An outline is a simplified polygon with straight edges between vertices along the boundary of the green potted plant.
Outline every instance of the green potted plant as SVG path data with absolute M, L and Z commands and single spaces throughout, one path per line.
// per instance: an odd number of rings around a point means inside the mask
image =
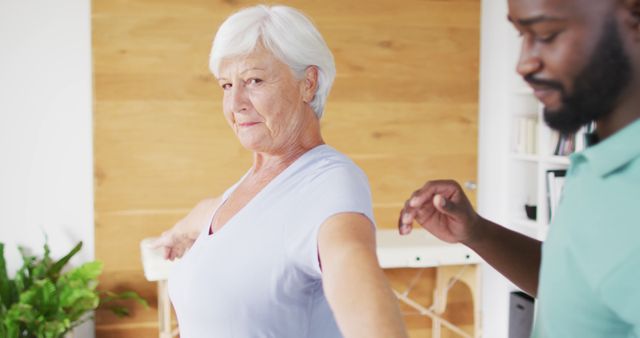
M 56 261 L 50 257 L 50 248 L 45 240 L 43 257 L 39 258 L 28 254 L 24 248 L 19 248 L 24 263 L 17 271 L 13 279 L 8 277 L 4 255 L 4 244 L 0 242 L 0 338 L 57 338 L 66 336 L 77 326 L 90 319 L 90 312 L 100 306 L 109 307 L 117 316 L 125 316 L 130 313 L 127 308 L 114 301 L 125 300 L 133 300 L 148 308 L 147 302 L 134 292 L 117 293 L 97 290 L 98 278 L 102 271 L 103 264 L 98 261 L 88 262 L 67 271 L 63 270 L 69 261 L 82 247 L 82 242 L 78 243 L 68 254 Z

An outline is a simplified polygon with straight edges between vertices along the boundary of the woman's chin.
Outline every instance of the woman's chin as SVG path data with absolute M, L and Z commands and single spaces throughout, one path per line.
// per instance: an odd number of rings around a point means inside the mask
M 265 152 L 268 148 L 264 141 L 265 140 L 240 138 L 240 142 L 243 147 L 248 150 L 254 152 Z

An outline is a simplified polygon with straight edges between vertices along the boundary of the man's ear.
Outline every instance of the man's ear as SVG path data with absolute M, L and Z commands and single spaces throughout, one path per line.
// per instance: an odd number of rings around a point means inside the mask
M 625 23 L 628 27 L 632 28 L 636 35 L 636 39 L 640 39 L 640 0 L 621 0 L 622 3 L 627 14 L 625 21 Z
M 628 7 L 634 17 L 636 17 L 639 21 L 640 19 L 640 1 L 638 0 L 627 0 Z
M 309 103 L 313 100 L 317 91 L 318 85 L 318 68 L 315 66 L 310 66 L 305 69 L 304 83 L 303 86 L 303 98 L 304 102 Z

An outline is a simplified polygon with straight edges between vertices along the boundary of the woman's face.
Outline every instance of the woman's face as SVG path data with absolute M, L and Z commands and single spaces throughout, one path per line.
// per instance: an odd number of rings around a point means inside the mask
M 223 109 L 225 117 L 243 146 L 251 151 L 277 154 L 287 150 L 304 136 L 305 125 L 310 117 L 315 118 L 308 104 L 304 78 L 298 81 L 288 66 L 280 61 L 270 52 L 259 44 L 254 51 L 247 55 L 222 59 L 218 81 L 224 92 L 223 99 Z

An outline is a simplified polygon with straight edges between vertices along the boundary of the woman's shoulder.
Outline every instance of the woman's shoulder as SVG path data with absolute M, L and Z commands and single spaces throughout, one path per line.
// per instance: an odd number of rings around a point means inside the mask
M 308 163 L 324 169 L 332 168 L 334 167 L 352 169 L 362 171 L 348 156 L 329 145 L 323 144 L 309 151 Z
M 304 183 L 305 190 L 311 189 L 316 190 L 335 189 L 336 191 L 349 190 L 358 187 L 368 190 L 369 183 L 366 175 L 363 170 L 359 167 L 346 155 L 328 145 L 323 145 L 313 149 L 311 154 L 305 159 L 305 163 L 301 166 L 299 171 L 300 177 Z

